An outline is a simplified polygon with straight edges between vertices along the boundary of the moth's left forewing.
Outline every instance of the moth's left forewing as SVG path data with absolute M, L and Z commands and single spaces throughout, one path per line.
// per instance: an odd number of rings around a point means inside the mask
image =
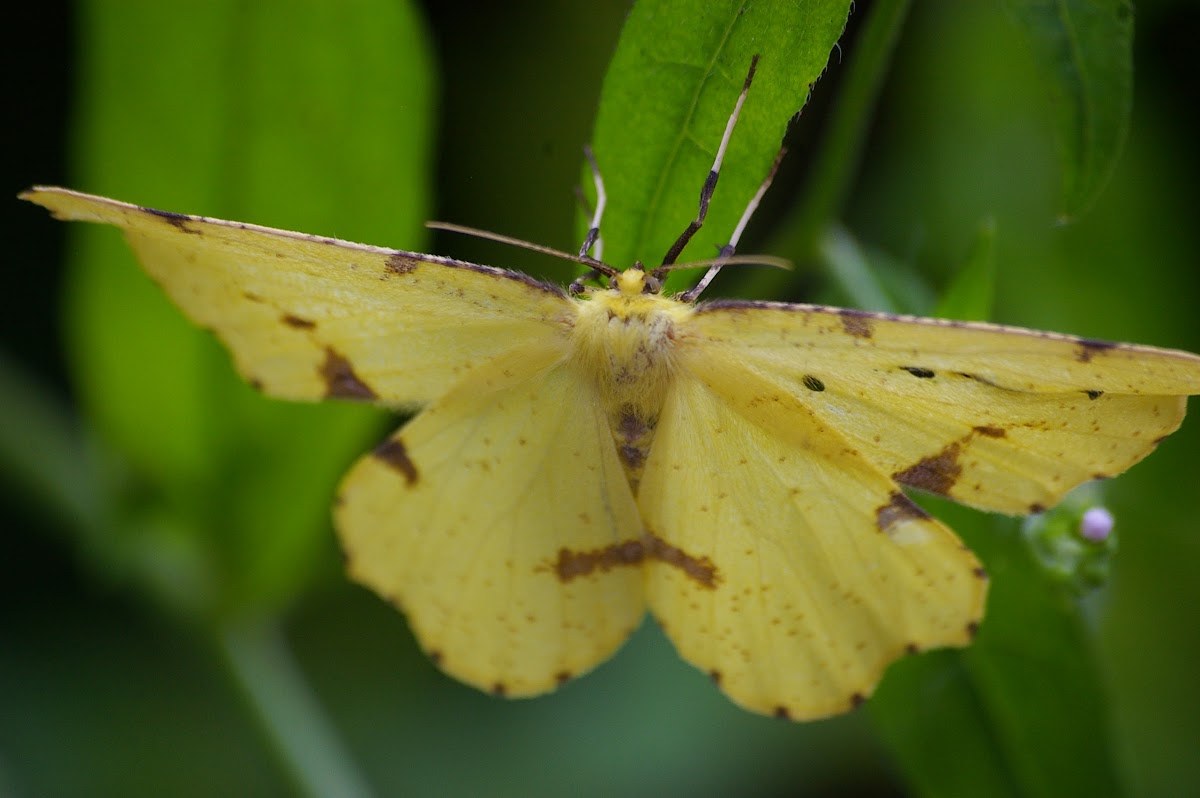
M 21 196 L 51 210 L 57 218 L 110 224 L 122 230 L 146 272 L 192 321 L 214 332 L 229 349 L 242 376 L 269 396 L 301 400 L 344 398 L 398 405 L 421 405 L 445 393 L 480 364 L 502 354 L 555 341 L 565 347 L 566 329 L 575 310 L 561 290 L 520 274 L 484 266 L 243 223 L 170 213 L 60 188 L 35 188 Z
M 785 385 L 897 482 L 986 509 L 1022 514 L 1050 506 L 1081 481 L 1116 475 L 1144 457 L 1182 422 L 1188 394 L 1200 393 L 1200 358 L 1185 352 L 1097 341 L 1009 327 L 867 313 L 819 306 L 726 302 L 699 307 L 686 334 Z

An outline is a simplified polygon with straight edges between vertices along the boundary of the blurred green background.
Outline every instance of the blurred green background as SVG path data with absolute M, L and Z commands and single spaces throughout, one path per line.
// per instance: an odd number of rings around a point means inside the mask
M 971 744 L 995 733 L 997 757 L 1016 762 L 1011 739 L 1036 739 L 1038 682 L 988 695 L 983 728 L 944 722 L 945 740 L 917 755 L 897 743 L 896 693 L 912 667 L 885 682 L 888 705 L 824 722 L 793 726 L 736 710 L 648 624 L 613 660 L 552 696 L 514 703 L 483 696 L 440 675 L 416 648 L 401 616 L 343 578 L 325 511 L 334 478 L 394 421 L 347 408 L 288 407 L 259 400 L 232 377 L 219 349 L 153 300 L 115 235 L 70 229 L 13 200 L 3 218 L 10 254 L 1 304 L 5 446 L 26 446 L 25 470 L 4 463 L 0 618 L 0 796 L 293 795 L 301 788 L 275 745 L 291 746 L 343 794 L 367 784 L 378 795 L 876 795 L 931 794 L 935 766 L 984 794 L 1053 794 L 1026 772 L 997 785 Z M 446 219 L 572 250 L 581 145 L 590 139 L 601 82 L 628 11 L 627 2 L 347 3 L 320 16 L 325 4 L 213 3 L 200 8 L 97 2 L 29 6 L 29 21 L 8 27 L 4 52 L 10 113 L 5 183 L 11 195 L 33 183 L 58 183 L 183 212 L 206 213 L 522 268 L 564 280 L 569 271 L 487 243 L 426 233 L 423 218 Z M 994 225 L 995 321 L 1200 351 L 1197 117 L 1193 61 L 1200 11 L 1194 2 L 1151 0 L 1137 4 L 1133 114 L 1125 153 L 1092 211 L 1071 227 L 1055 225 L 1061 193 L 1048 91 L 1004 2 L 916 1 L 903 28 L 842 219 L 870 267 L 918 310 L 926 310 Z M 1110 785 L 1130 795 L 1200 795 L 1199 579 L 1200 425 L 1194 417 L 1151 458 L 1105 488 L 1121 537 L 1110 585 L 1082 603 L 1082 635 L 1056 656 L 1084 658 L 1104 700 L 1077 723 L 1045 716 L 1045 725 L 1067 729 L 1079 772 L 1116 772 Z M 776 229 L 813 170 L 812 158 L 876 3 L 858 1 L 840 48 L 788 139 L 792 154 L 741 250 L 749 253 L 786 237 Z M 851 301 L 818 258 L 772 289 L 777 299 Z M 1006 553 L 989 560 L 988 534 L 1011 535 L 1012 525 L 961 511 L 946 516 L 980 551 L 1000 586 Z M 985 625 L 980 648 L 1041 663 Z M 247 492 L 281 497 L 286 524 L 243 498 Z M 744 290 L 754 274 L 716 282 L 711 294 Z M 38 475 L 72 488 L 57 496 L 39 489 Z M 96 254 L 100 268 L 64 264 L 81 252 Z M 171 96 L 175 116 L 139 100 Z M 1037 595 L 1014 577 L 1002 590 Z M 281 73 L 255 67 L 275 59 L 290 66 Z M 143 363 L 166 352 L 149 376 Z

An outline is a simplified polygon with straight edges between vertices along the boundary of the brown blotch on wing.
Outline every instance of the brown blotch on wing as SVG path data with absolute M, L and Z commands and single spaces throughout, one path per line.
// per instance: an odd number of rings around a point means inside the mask
M 502 682 L 495 682 L 492 686 L 490 692 L 497 697 L 504 697 L 507 695 L 508 689 L 506 685 Z
M 1079 339 L 1077 343 L 1079 348 L 1076 352 L 1076 360 L 1081 363 L 1089 363 L 1095 355 L 1117 347 L 1116 343 L 1092 339 Z
M 319 368 L 319 374 L 326 384 L 326 397 L 366 400 L 373 400 L 378 398 L 376 393 L 357 376 L 348 360 L 331 348 L 327 346 L 325 360 Z
M 856 691 L 850 697 L 850 705 L 852 709 L 856 709 L 868 700 L 865 695 Z
M 901 366 L 900 368 L 915 377 L 922 379 L 931 379 L 935 377 L 935 372 L 932 370 L 927 368 L 914 366 Z
M 873 337 L 874 315 L 868 312 L 851 309 L 841 309 L 839 314 L 843 328 L 847 334 L 856 337 L 869 339 Z
M 961 450 L 961 442 L 954 442 L 937 454 L 925 458 L 905 470 L 893 474 L 893 478 L 902 484 L 940 495 L 948 495 L 961 474 L 962 468 L 958 461 Z
M 409 457 L 406 448 L 401 440 L 396 436 L 385 441 L 374 449 L 373 455 L 378 459 L 403 475 L 408 486 L 418 483 L 419 475 L 415 465 Z
M 407 274 L 413 271 L 417 268 L 418 262 L 407 255 L 400 253 L 395 253 L 387 257 L 385 263 L 385 267 L 388 272 L 399 275 Z
M 648 531 L 644 536 L 647 557 L 653 558 L 677 568 L 705 588 L 712 589 L 716 587 L 720 579 L 716 566 L 709 557 L 695 557 Z
M 140 209 L 151 215 L 161 219 L 182 232 L 194 235 L 203 235 L 202 231 L 189 226 L 194 220 L 189 216 L 147 207 L 143 207 Z
M 791 719 L 791 714 L 789 710 L 786 706 L 780 705 L 775 708 L 773 712 L 773 716 L 778 719 L 789 720 Z
M 890 534 L 895 525 L 908 520 L 921 520 L 929 518 L 928 514 L 901 492 L 897 491 L 892 493 L 887 504 L 880 506 L 876 512 L 876 521 L 878 529 L 886 534 Z
M 284 314 L 281 318 L 283 323 L 293 328 L 309 330 L 313 329 L 317 326 L 315 321 L 307 319 L 291 314 Z
M 605 572 L 616 567 L 641 564 L 645 557 L 645 546 L 641 541 L 631 540 L 588 551 L 574 551 L 564 547 L 559 550 L 557 558 L 547 569 L 554 572 L 561 582 L 566 583 L 577 577 L 589 575 L 598 571 Z
M 990 426 L 978 426 L 973 428 L 973 432 L 986 437 L 997 438 L 1002 438 L 1006 437 L 1006 430 L 1002 428 Z

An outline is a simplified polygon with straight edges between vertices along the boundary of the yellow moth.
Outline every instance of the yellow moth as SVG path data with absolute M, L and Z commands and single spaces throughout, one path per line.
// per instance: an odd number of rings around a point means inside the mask
M 580 260 L 609 280 L 606 287 L 561 288 L 497 268 L 234 222 L 168 213 L 60 188 L 35 188 L 20 195 L 64 218 L 119 226 L 147 272 L 194 322 L 213 330 L 231 351 L 240 374 L 269 396 L 295 400 L 350 399 L 422 410 L 351 469 L 337 492 L 334 515 L 351 576 L 402 608 L 422 646 L 444 671 L 483 690 L 512 697 L 542 693 L 599 664 L 621 645 L 650 609 L 684 658 L 709 674 L 734 702 L 752 710 L 800 720 L 846 711 L 869 696 L 888 664 L 910 651 L 968 644 L 983 614 L 987 580 L 981 565 L 950 530 L 904 496 L 907 486 L 987 510 L 1023 515 L 1049 507 L 1082 481 L 1115 476 L 1144 457 L 1184 419 L 1186 396 L 1200 393 L 1200 357 L 1188 353 L 1004 327 L 771 302 L 695 301 L 696 290 L 675 297 L 661 293 L 662 268 L 616 270 L 585 256 L 596 241 L 601 203 Z M 737 113 L 735 109 L 702 196 L 701 213 L 666 258 L 668 268 L 702 220 Z

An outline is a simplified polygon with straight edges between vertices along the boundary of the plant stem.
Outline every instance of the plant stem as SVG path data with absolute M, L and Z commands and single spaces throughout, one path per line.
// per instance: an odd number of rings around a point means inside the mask
M 332 724 L 317 701 L 286 644 L 276 622 L 226 623 L 218 632 L 220 646 L 232 674 L 244 690 L 264 730 L 302 794 L 313 797 L 370 798 L 373 792 L 353 762 Z

